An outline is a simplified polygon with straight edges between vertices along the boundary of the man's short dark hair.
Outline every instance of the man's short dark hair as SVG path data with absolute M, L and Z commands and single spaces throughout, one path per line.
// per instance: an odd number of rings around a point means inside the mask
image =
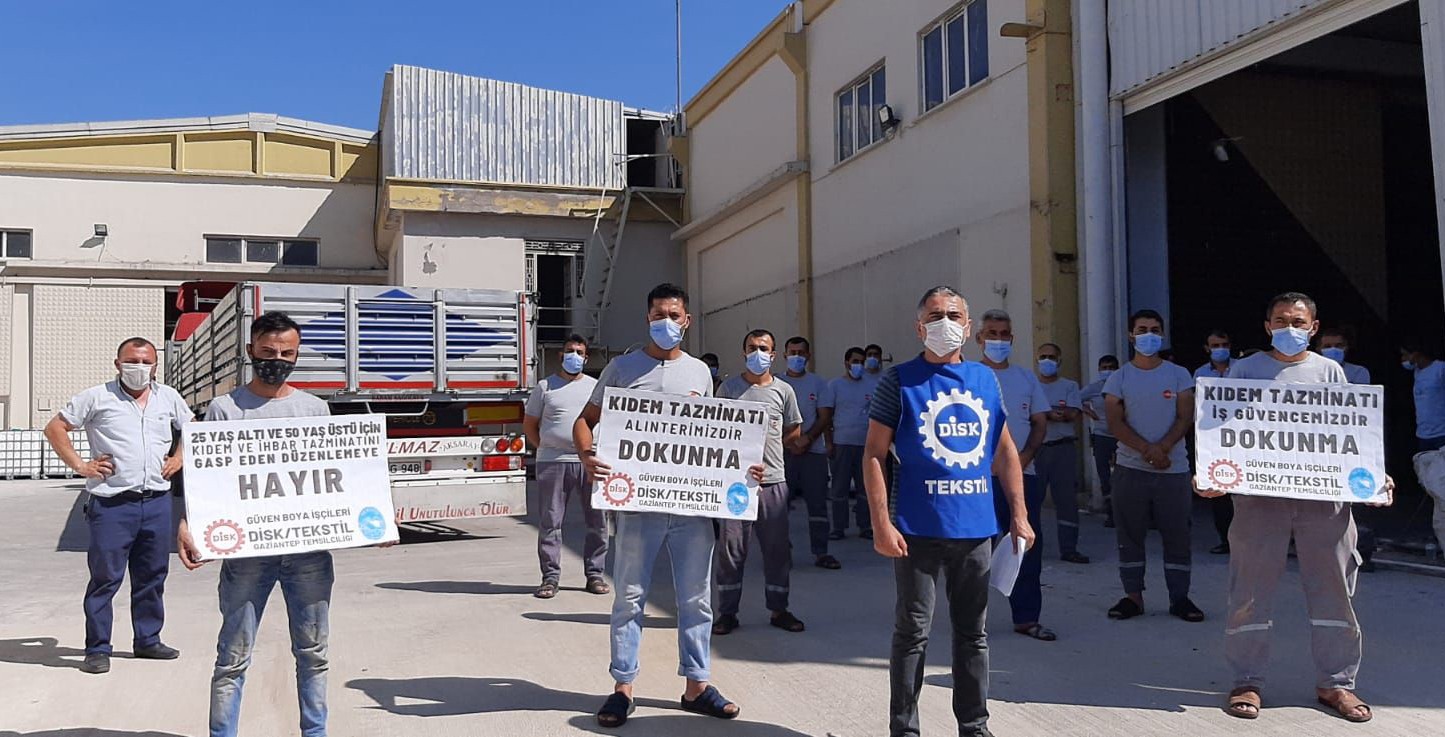
M 1353 343 L 1351 336 L 1349 331 L 1343 327 L 1324 327 L 1319 331 L 1318 336 L 1320 338 L 1332 336 L 1342 338 L 1348 343 Z
M 121 342 L 117 348 L 117 359 L 126 347 L 148 347 L 154 352 L 158 352 L 154 343 L 148 339 L 142 337 L 136 336 L 127 339 Z
M 714 353 L 709 352 L 702 355 L 699 359 L 706 363 L 716 366 L 720 363 L 718 356 Z
M 803 346 L 805 351 L 811 353 L 811 345 L 809 340 L 802 336 L 795 336 L 788 339 L 785 343 L 785 349 L 790 346 L 800 344 Z
M 1281 304 L 1292 305 L 1296 303 L 1303 303 L 1309 312 L 1311 319 L 1316 319 L 1318 314 L 1316 302 L 1306 294 L 1299 292 L 1286 292 L 1274 296 L 1269 303 L 1265 313 L 1266 321 L 1270 319 L 1275 308 Z
M 590 352 L 590 348 L 586 339 L 586 338 L 579 334 L 573 332 L 566 340 L 564 344 L 564 348 L 569 345 L 578 345 L 582 346 L 585 352 Z
M 1221 328 L 1214 328 L 1206 335 L 1206 341 L 1210 338 L 1220 338 L 1227 341 L 1231 341 L 1232 340 L 1229 334 Z
M 1102 364 L 1105 363 L 1111 363 L 1116 366 L 1120 363 L 1118 357 L 1112 354 L 1106 354 L 1099 359 L 1098 363 Z
M 871 352 L 877 352 L 881 356 L 883 352 L 883 348 L 877 344 L 868 344 L 864 350 L 865 354 Z
M 853 355 L 866 356 L 866 352 L 863 348 L 856 346 L 851 346 L 845 350 L 845 362 L 851 360 Z
M 688 306 L 688 295 L 686 291 L 677 285 L 669 283 L 663 283 L 653 288 L 649 293 L 647 299 L 647 305 L 650 310 L 655 301 L 660 300 L 678 299 L 686 310 Z
M 1045 342 L 1039 346 L 1039 351 L 1042 351 L 1046 348 L 1052 348 L 1056 351 L 1062 356 L 1062 348 L 1058 344 L 1051 342 Z
M 743 342 L 743 348 L 746 349 L 748 341 L 756 338 L 767 337 L 773 345 L 774 349 L 776 348 L 776 340 L 773 334 L 768 329 L 754 329 L 745 335 Z
M 1165 324 L 1162 316 L 1158 311 L 1151 309 L 1140 309 L 1130 315 L 1128 326 L 1129 332 L 1133 331 L 1138 321 L 1142 319 L 1151 319 L 1160 323 L 1161 327 Z
M 921 311 L 928 301 L 934 297 L 941 295 L 947 297 L 957 298 L 964 303 L 964 312 L 967 313 L 968 309 L 966 301 L 962 297 L 953 287 L 945 285 L 940 285 L 931 288 L 923 294 L 918 303 L 918 310 Z
M 1416 335 L 1407 335 L 1400 341 L 1400 349 L 1407 353 L 1420 353 L 1433 359 L 1438 359 L 1442 354 L 1439 338 Z
M 299 337 L 301 333 L 300 325 L 285 313 L 277 311 L 265 312 L 254 320 L 251 326 L 250 335 L 253 340 L 263 335 L 296 331 Z

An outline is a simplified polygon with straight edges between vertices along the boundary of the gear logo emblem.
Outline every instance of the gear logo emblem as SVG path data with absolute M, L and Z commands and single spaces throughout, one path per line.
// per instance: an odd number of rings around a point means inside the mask
M 1243 481 L 1243 475 L 1238 465 L 1227 459 L 1221 459 L 1212 462 L 1209 466 L 1207 476 L 1212 483 L 1214 490 L 1227 491 L 1234 489 Z
M 613 506 L 620 507 L 630 501 L 634 494 L 634 485 L 628 474 L 616 473 L 607 477 L 603 485 L 603 495 L 607 502 Z
M 207 526 L 204 535 L 204 544 L 214 555 L 221 556 L 233 554 L 239 551 L 243 546 L 245 538 L 238 524 L 228 519 L 219 519 Z
M 927 403 L 926 410 L 919 415 L 923 445 L 937 461 L 964 469 L 981 464 L 985 454 L 985 441 L 989 434 L 991 417 L 982 400 L 971 393 L 954 388 L 946 394 L 941 392 Z

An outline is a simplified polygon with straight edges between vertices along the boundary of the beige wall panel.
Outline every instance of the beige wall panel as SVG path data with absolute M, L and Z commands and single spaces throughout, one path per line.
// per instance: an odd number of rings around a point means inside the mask
M 308 176 L 330 176 L 334 142 L 273 133 L 266 135 L 264 153 L 264 165 L 265 173 L 270 175 L 289 174 Z
M 0 397 L 11 395 L 12 375 L 15 363 L 15 352 L 13 348 L 12 339 L 15 315 L 13 306 L 15 288 L 11 285 L 0 285 L 0 349 L 0 386 Z M 0 421 L 5 417 L 0 412 Z
M 796 104 L 794 76 L 785 63 L 775 56 L 762 66 L 709 115 L 692 127 L 689 134 L 691 166 L 694 172 L 688 183 L 693 217 L 702 216 L 715 210 L 726 201 L 795 157 Z
M 96 287 L 37 285 L 33 289 L 33 354 L 31 358 L 34 401 L 30 421 L 32 427 L 42 427 L 78 391 L 113 377 L 116 346 L 125 339 L 136 335 L 163 344 L 165 290 L 160 287 Z
M 205 171 L 254 173 L 254 151 L 255 135 L 249 131 L 208 135 L 194 134 L 186 137 L 183 150 L 185 166 L 188 171 Z
M 143 168 L 164 170 L 172 167 L 173 145 L 171 141 L 119 139 L 99 140 L 87 139 L 80 141 L 35 141 L 0 143 L 0 163 Z

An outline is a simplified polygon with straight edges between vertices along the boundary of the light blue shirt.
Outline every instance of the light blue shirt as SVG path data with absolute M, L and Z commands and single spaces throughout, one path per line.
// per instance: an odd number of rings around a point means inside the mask
M 1416 436 L 1424 439 L 1445 437 L 1445 360 L 1437 360 L 1423 368 L 1417 368 L 1414 373 L 1414 398 L 1417 428 Z
M 833 441 L 837 445 L 863 446 L 866 442 L 869 420 L 869 410 L 873 395 L 882 375 L 865 373 L 862 378 L 855 380 L 850 377 L 841 377 L 833 380 L 830 385 L 834 402 Z
M 1005 368 L 991 368 L 999 383 L 1003 404 L 1007 411 L 1006 426 L 1017 449 L 1021 452 L 1026 447 L 1032 430 L 1032 416 L 1048 412 L 1050 402 L 1040 383 L 1032 371 L 1021 366 L 1011 365 Z M 1024 475 L 1035 475 L 1034 463 L 1030 463 L 1024 470 Z
M 121 388 L 117 379 L 85 390 L 74 396 L 59 413 L 62 419 L 71 426 L 85 431 L 92 457 L 110 456 L 115 472 L 104 479 L 86 479 L 86 490 L 95 496 L 111 497 L 126 491 L 165 491 L 170 489 L 170 481 L 162 476 L 163 463 L 172 448 L 173 434 L 195 415 L 175 389 L 153 381 L 144 407 Z

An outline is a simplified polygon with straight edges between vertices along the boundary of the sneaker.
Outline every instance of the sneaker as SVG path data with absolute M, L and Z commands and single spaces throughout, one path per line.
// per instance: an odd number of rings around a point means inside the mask
M 110 656 L 102 653 L 93 653 L 85 655 L 82 665 L 78 668 L 83 672 L 89 674 L 103 674 L 109 672 L 110 668 Z
M 730 634 L 740 626 L 740 622 L 735 615 L 721 615 L 714 623 L 712 630 L 713 634 L 721 636 Z
M 135 648 L 133 654 L 136 659 L 168 660 L 179 658 L 180 651 L 160 643 L 148 647 L 142 648 Z

